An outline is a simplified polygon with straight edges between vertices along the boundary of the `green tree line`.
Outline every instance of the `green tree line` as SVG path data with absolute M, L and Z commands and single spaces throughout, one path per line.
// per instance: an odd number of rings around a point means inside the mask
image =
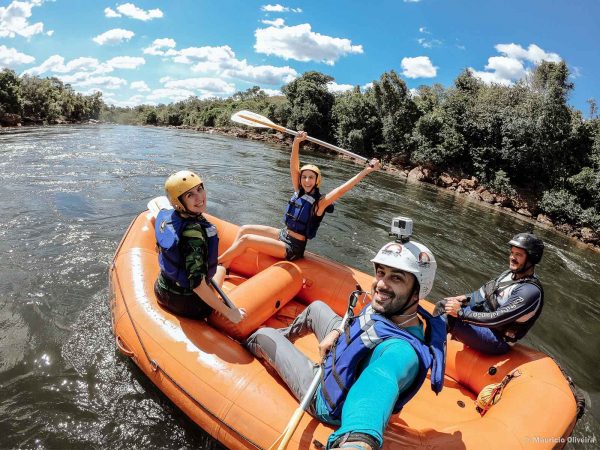
M 70 85 L 64 83 L 57 78 L 42 78 L 26 75 L 20 77 L 12 70 L 5 69 L 0 72 L 0 124 L 15 125 L 22 123 L 29 124 L 47 124 L 80 122 L 92 119 L 98 119 L 104 105 L 101 92 L 90 95 L 83 95 L 74 91 Z
M 475 177 L 490 191 L 508 196 L 526 193 L 534 213 L 543 212 L 559 223 L 590 227 L 600 233 L 600 123 L 595 102 L 591 100 L 589 118 L 584 118 L 583 113 L 567 104 L 574 86 L 565 63 L 542 62 L 527 78 L 511 86 L 484 83 L 467 70 L 459 74 L 451 86 L 422 86 L 411 92 L 402 78 L 394 71 L 386 72 L 363 91 L 358 87 L 342 93 L 330 93 L 327 86 L 335 79 L 323 73 L 307 72 L 282 88 L 282 97 L 269 97 L 257 86 L 225 98 L 200 99 L 195 96 L 176 103 L 122 108 L 103 105 L 99 96 L 94 98 L 103 106 L 99 117 L 105 121 L 142 125 L 205 127 L 232 127 L 230 116 L 240 109 L 253 110 L 288 128 L 303 130 L 318 138 L 329 141 L 367 157 L 376 156 L 385 161 L 405 167 L 422 166 L 438 173 L 446 172 L 461 178 Z M 40 89 L 11 88 L 0 78 L 0 106 L 5 103 L 5 97 L 22 99 L 11 103 L 24 110 L 25 101 L 41 105 L 54 104 L 40 109 L 57 111 L 56 93 L 51 101 L 38 99 Z M 18 78 L 11 84 L 57 86 L 72 93 L 71 89 L 55 79 L 40 80 L 33 77 Z M 3 71 L 3 77 L 9 76 L 11 71 Z

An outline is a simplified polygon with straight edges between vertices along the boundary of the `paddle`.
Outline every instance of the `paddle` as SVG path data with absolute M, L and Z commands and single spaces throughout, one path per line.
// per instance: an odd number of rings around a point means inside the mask
M 214 280 L 214 278 L 211 278 L 210 282 L 213 287 L 218 293 L 221 297 L 226 305 L 231 309 L 238 309 L 235 305 L 225 293 L 218 285 Z
M 298 132 L 273 123 L 272 121 L 265 117 L 247 110 L 242 110 L 232 115 L 231 120 L 238 123 L 250 126 L 262 128 L 269 128 L 273 129 L 296 136 Z M 307 135 L 307 140 L 356 159 L 367 163 L 368 159 L 366 158 L 339 147 L 321 140 L 308 136 Z
M 275 442 L 270 446 L 268 450 L 285 450 L 289 442 L 313 396 L 319 384 L 322 375 L 323 369 L 321 364 L 298 407 L 293 414 L 283 432 Z M 360 286 L 357 285 L 357 289 L 350 294 L 348 308 L 343 318 L 339 328 L 344 329 L 347 322 L 353 314 L 353 309 L 357 302 L 359 293 L 361 293 Z
M 152 215 L 156 218 L 161 209 L 173 209 L 167 197 L 163 196 L 159 196 L 149 201 L 147 205 L 148 209 Z M 228 307 L 234 309 L 238 309 L 235 305 L 218 285 L 212 277 L 210 281 L 212 286 L 222 298 L 224 302 Z

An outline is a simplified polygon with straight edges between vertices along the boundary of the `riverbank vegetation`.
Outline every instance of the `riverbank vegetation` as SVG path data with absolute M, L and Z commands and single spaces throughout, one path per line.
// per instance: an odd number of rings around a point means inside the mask
M 20 77 L 13 71 L 5 69 L 0 72 L 0 125 L 7 126 L 15 126 L 21 124 L 43 124 L 74 123 L 98 119 L 104 104 L 100 93 L 85 95 L 75 92 L 70 85 L 64 83 L 57 78 L 42 78 L 26 75 Z
M 565 63 L 542 62 L 526 79 L 514 85 L 485 84 L 466 70 L 457 76 L 452 86 L 422 86 L 412 92 L 394 71 L 384 73 L 366 89 L 355 88 L 341 93 L 332 93 L 327 88 L 334 78 L 318 72 L 308 72 L 282 88 L 283 96 L 269 97 L 257 86 L 224 99 L 200 99 L 195 97 L 166 105 L 145 105 L 129 108 L 103 106 L 99 117 L 105 121 L 142 125 L 179 126 L 199 129 L 216 128 L 224 131 L 236 129 L 229 119 L 233 112 L 243 109 L 253 110 L 288 128 L 303 130 L 316 137 L 331 142 L 367 157 L 376 156 L 402 170 L 412 178 L 436 184 L 556 226 L 565 233 L 600 246 L 600 120 L 595 101 L 591 100 L 588 118 L 580 111 L 568 105 L 569 96 L 574 87 Z M 89 114 L 95 114 L 99 96 L 76 96 L 87 102 Z M 32 90 L 21 90 L 22 102 L 29 101 Z M 30 85 L 35 77 L 23 77 L 20 84 Z M 0 96 L 3 104 L 6 90 L 0 81 Z M 54 84 L 58 81 L 38 80 L 38 83 Z M 247 130 L 237 135 L 250 135 Z M 63 92 L 71 89 L 62 85 Z

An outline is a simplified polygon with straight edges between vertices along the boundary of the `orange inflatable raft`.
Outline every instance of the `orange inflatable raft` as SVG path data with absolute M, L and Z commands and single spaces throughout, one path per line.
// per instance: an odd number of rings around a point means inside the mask
M 207 322 L 187 319 L 173 315 L 158 305 L 152 288 L 159 272 L 154 231 L 154 218 L 150 212 L 144 212 L 134 219 L 118 248 L 110 269 L 112 321 L 118 349 L 133 360 L 158 388 L 203 429 L 229 449 L 267 448 L 280 436 L 298 403 L 278 377 L 245 349 L 240 342 L 261 325 L 284 327 L 314 299 L 324 300 L 340 313 L 345 311 L 349 294 L 359 285 L 366 291 L 370 290 L 372 276 L 310 253 L 303 259 L 291 264 L 249 251 L 230 266 L 234 275 L 225 280 L 224 290 L 238 307 L 246 308 L 249 318 L 237 326 L 214 314 Z M 392 416 L 385 433 L 385 449 L 426 448 L 455 449 L 542 449 L 562 447 L 576 424 L 576 403 L 567 381 L 554 361 L 546 355 L 521 345 L 516 345 L 509 354 L 498 357 L 482 355 L 451 339 L 448 343 L 445 386 L 438 396 L 433 393 L 428 382 L 400 413 Z M 313 449 L 326 442 L 333 429 L 305 414 L 289 442 L 289 449 Z M 476 396 L 486 385 L 499 382 L 517 367 L 522 374 L 506 385 L 501 400 L 482 417 L 475 408 Z M 229 247 L 237 230 L 237 226 L 206 215 L 219 228 L 220 252 Z M 315 361 L 318 357 L 316 338 L 311 335 L 297 341 L 296 345 Z M 424 306 L 431 309 L 432 305 L 424 301 Z

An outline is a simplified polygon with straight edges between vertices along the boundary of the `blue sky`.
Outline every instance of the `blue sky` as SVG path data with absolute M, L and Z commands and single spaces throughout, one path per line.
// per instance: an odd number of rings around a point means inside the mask
M 525 76 L 535 63 L 544 60 L 568 62 L 575 88 L 569 102 L 588 116 L 587 98 L 600 100 L 600 0 L 478 0 L 304 0 L 292 1 L 216 0 L 134 0 L 130 2 L 95 0 L 0 0 L 0 67 L 43 77 L 55 75 L 83 94 L 101 90 L 106 102 L 121 106 L 167 103 L 195 95 L 199 97 L 224 97 L 257 84 L 274 96 L 283 85 L 309 70 L 315 70 L 334 76 L 331 91 L 340 91 L 355 85 L 365 86 L 392 68 L 402 76 L 410 88 L 438 83 L 448 87 L 464 68 L 470 68 L 485 81 L 510 84 Z

